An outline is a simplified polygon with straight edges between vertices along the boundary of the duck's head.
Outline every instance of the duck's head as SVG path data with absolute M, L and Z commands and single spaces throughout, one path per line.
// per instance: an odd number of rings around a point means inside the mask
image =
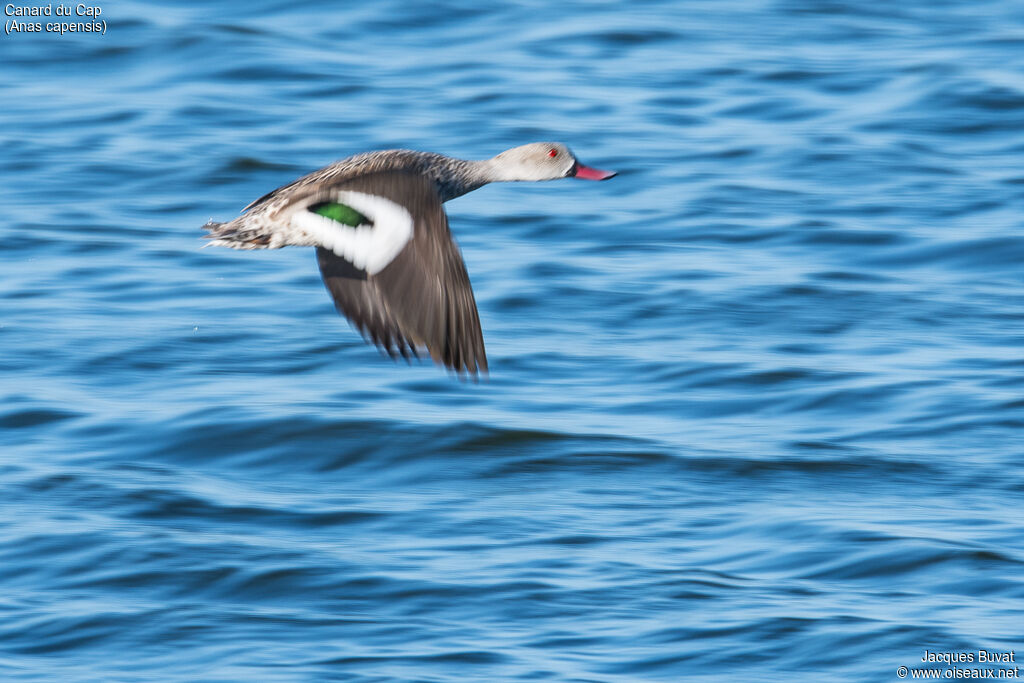
M 589 167 L 579 162 L 567 146 L 561 143 L 551 142 L 535 142 L 506 150 L 489 160 L 492 167 L 501 180 L 518 181 L 539 181 L 573 177 L 589 180 L 604 180 L 614 177 L 617 173 Z

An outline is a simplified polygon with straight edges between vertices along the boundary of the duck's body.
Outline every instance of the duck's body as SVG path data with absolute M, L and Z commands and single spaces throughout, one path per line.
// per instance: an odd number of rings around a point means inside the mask
M 243 215 L 227 223 L 208 222 L 210 244 L 242 249 L 280 248 L 286 246 L 316 246 L 321 274 L 339 310 L 367 337 L 393 356 L 414 354 L 425 346 L 434 360 L 458 372 L 487 371 L 487 363 L 476 307 L 465 266 L 450 233 L 442 203 L 494 181 L 543 180 L 574 176 L 601 181 L 615 174 L 580 165 L 566 146 L 556 143 L 535 143 L 512 149 L 485 161 L 468 161 L 425 152 L 394 150 L 366 153 L 344 159 L 272 191 L 245 207 Z

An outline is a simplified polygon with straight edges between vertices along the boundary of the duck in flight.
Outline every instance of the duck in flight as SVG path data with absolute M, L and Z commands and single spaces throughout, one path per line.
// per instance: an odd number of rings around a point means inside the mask
M 483 161 L 468 161 L 425 152 L 392 150 L 364 153 L 344 159 L 280 187 L 249 204 L 236 220 L 206 223 L 208 244 L 241 249 L 270 249 L 288 246 L 315 246 L 320 272 L 338 310 L 365 336 L 393 357 L 411 357 L 426 349 L 434 361 L 458 373 L 486 372 L 488 367 L 477 309 L 466 268 L 450 232 L 442 203 L 495 181 L 541 181 L 569 177 L 604 181 L 616 174 L 582 165 L 564 144 L 540 142 L 516 147 Z

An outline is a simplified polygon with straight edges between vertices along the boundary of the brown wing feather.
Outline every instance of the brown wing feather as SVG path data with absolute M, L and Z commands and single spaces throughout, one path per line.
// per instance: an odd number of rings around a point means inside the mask
M 457 372 L 475 374 L 488 368 L 478 314 L 468 274 L 458 248 L 452 238 L 437 189 L 431 181 L 417 174 L 401 172 L 384 172 L 358 177 L 331 187 L 376 194 L 404 206 L 414 218 L 414 237 L 388 266 L 375 275 L 368 275 L 328 249 L 317 248 L 317 257 L 323 279 L 338 308 L 362 333 L 392 356 L 408 356 L 425 347 L 435 361 Z

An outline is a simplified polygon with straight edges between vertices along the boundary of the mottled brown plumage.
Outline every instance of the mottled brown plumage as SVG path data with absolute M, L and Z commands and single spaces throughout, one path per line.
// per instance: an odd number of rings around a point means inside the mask
M 385 172 L 370 174 L 339 184 L 338 188 L 372 193 L 404 205 L 414 218 L 414 235 L 411 243 L 380 273 L 370 276 L 330 250 L 318 246 L 317 257 L 322 277 L 338 308 L 363 334 L 393 356 L 418 355 L 416 350 L 427 348 L 435 361 L 458 372 L 487 371 L 487 362 L 477 310 L 468 275 L 457 246 L 451 237 L 446 216 L 433 183 L 423 176 L 407 172 Z

